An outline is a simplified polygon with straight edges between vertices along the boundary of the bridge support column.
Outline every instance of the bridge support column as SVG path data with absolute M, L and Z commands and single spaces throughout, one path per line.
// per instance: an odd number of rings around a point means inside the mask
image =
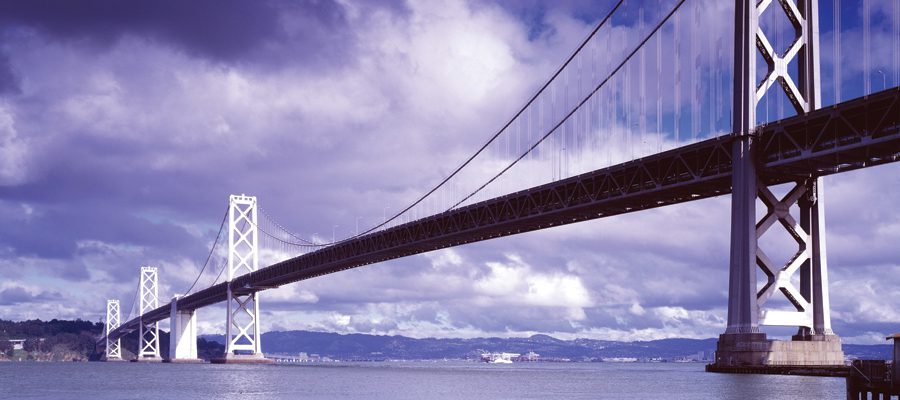
M 223 358 L 212 361 L 216 363 L 268 363 L 272 361 L 265 358 L 261 350 L 259 318 L 259 292 L 253 288 L 236 286 L 235 279 L 243 274 L 256 271 L 258 267 L 257 206 L 256 196 L 232 195 L 229 202 L 229 235 L 228 282 L 226 329 L 226 350 Z
M 197 336 L 196 315 L 195 310 L 178 309 L 178 300 L 179 296 L 174 296 L 171 302 L 169 349 L 169 358 L 167 361 L 171 363 L 200 363 L 203 361 L 198 358 L 197 347 Z
M 121 339 L 111 340 L 109 338 L 109 334 L 120 326 L 120 304 L 118 299 L 109 299 L 107 303 L 106 324 L 105 328 L 107 337 L 106 342 L 105 361 L 123 361 L 121 354 Z
M 843 357 L 839 338 L 831 332 L 827 273 L 822 182 L 819 177 L 779 177 L 757 176 L 754 135 L 757 105 L 771 87 L 781 87 L 799 115 L 820 107 L 817 11 L 817 0 L 784 0 L 770 1 L 736 0 L 735 33 L 734 141 L 732 155 L 733 170 L 728 325 L 718 342 L 716 360 L 711 369 L 724 371 L 733 366 L 800 365 L 843 365 Z M 774 3 L 787 15 L 794 28 L 796 39 L 786 53 L 777 53 L 759 26 L 759 16 Z M 758 245 L 758 239 L 777 222 L 797 241 L 798 251 L 782 266 L 776 265 Z M 758 325 L 798 326 L 799 330 L 792 341 L 768 340 Z M 765 183 L 770 180 L 778 182 L 796 180 L 795 185 L 783 199 L 777 199 Z M 779 293 L 787 298 L 795 310 L 768 310 L 763 307 L 768 300 Z M 756 81 L 757 50 L 767 65 L 766 77 L 760 82 Z M 756 220 L 756 201 L 757 197 L 767 206 L 767 213 L 760 221 Z M 787 67 L 796 56 L 798 67 L 797 85 Z M 763 271 L 767 279 L 761 289 L 757 285 L 757 267 Z M 800 223 L 789 213 L 794 204 L 800 206 Z M 800 271 L 800 290 L 793 285 L 791 277 Z
M 158 322 L 146 323 L 141 319 L 139 326 L 139 345 L 137 361 L 150 362 L 161 362 L 159 340 L 159 333 Z M 156 267 L 145 266 L 141 268 L 140 291 L 140 315 L 142 316 L 158 307 L 158 271 Z

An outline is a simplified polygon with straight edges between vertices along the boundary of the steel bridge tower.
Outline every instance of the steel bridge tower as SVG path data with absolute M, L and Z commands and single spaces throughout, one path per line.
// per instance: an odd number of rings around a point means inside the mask
M 156 267 L 142 266 L 140 274 L 140 310 L 141 320 L 139 326 L 139 338 L 138 361 L 145 361 L 158 362 L 162 361 L 160 354 L 160 346 L 158 322 L 144 323 L 143 316 L 149 312 L 155 310 L 158 306 L 158 271 Z
M 259 318 L 259 293 L 253 288 L 232 286 L 233 279 L 245 273 L 255 272 L 258 268 L 258 255 L 257 199 L 253 196 L 243 195 L 231 195 L 229 199 L 229 235 L 227 303 L 226 336 L 226 346 L 224 359 L 215 361 L 229 363 L 265 363 L 270 361 L 265 359 L 261 350 Z
M 821 107 L 818 14 L 817 0 L 736 0 L 734 86 L 732 201 L 728 324 L 717 345 L 716 366 L 813 365 L 843 365 L 843 356 L 839 338 L 831 331 L 824 219 L 824 202 L 822 178 L 814 175 L 789 177 L 794 186 L 783 199 L 776 198 L 767 186 L 767 176 L 758 175 L 754 154 L 757 105 L 770 88 L 783 91 L 799 115 Z M 786 51 L 778 53 L 760 27 L 759 18 L 765 12 L 784 12 L 794 29 L 794 39 Z M 786 230 L 797 244 L 797 250 L 784 265 L 776 264 L 759 245 L 759 238 L 778 225 Z M 791 341 L 768 340 L 759 325 L 794 326 L 799 330 Z M 769 310 L 764 305 L 775 296 L 785 296 L 794 310 Z M 757 51 L 767 66 L 764 79 L 757 83 Z M 765 204 L 767 210 L 761 219 L 757 219 L 756 210 L 757 197 Z M 759 290 L 757 279 L 758 268 L 765 274 L 765 284 Z M 789 66 L 795 59 L 798 67 L 796 81 L 791 76 Z M 790 210 L 795 204 L 799 210 L 799 223 Z M 790 279 L 799 272 L 799 289 Z
M 107 300 L 106 324 L 105 329 L 107 338 L 106 341 L 106 348 L 105 357 L 106 361 L 122 361 L 121 350 L 121 339 L 111 340 L 109 338 L 109 334 L 120 326 L 120 302 L 116 299 Z

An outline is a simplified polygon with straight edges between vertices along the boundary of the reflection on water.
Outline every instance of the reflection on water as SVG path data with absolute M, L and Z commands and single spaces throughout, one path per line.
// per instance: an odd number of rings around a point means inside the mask
M 362 399 L 540 399 L 555 398 L 578 399 L 658 398 L 673 399 L 738 399 L 761 398 L 786 399 L 839 399 L 845 396 L 844 379 L 788 376 L 711 374 L 704 372 L 702 364 L 524 363 L 507 365 L 460 362 L 384 362 L 355 364 L 242 366 L 236 365 L 186 365 L 119 363 L 0 363 L 0 398 L 37 399 L 89 398 L 93 400 L 162 398 L 167 399 L 320 399 L 339 398 Z

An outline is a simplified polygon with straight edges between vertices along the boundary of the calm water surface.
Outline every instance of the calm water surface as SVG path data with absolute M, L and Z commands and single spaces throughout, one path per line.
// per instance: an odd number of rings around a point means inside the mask
M 844 379 L 838 378 L 713 374 L 703 372 L 703 364 L 529 363 L 502 365 L 461 362 L 384 362 L 254 366 L 232 365 L 186 365 L 119 363 L 0 363 L 0 399 L 155 399 L 491 399 L 789 399 L 845 399 Z

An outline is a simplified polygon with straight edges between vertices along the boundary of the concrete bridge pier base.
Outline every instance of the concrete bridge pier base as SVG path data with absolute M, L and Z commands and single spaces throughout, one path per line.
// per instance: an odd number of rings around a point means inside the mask
M 202 363 L 203 361 L 198 358 L 197 349 L 197 334 L 196 315 L 195 310 L 179 310 L 177 307 L 177 301 L 179 296 L 175 296 L 171 303 L 169 357 L 165 362 L 176 363 Z
M 721 334 L 717 346 L 715 365 L 723 370 L 734 368 L 777 366 L 818 367 L 831 366 L 843 368 L 844 364 L 844 356 L 842 351 L 840 338 L 835 335 L 821 335 L 800 340 L 773 340 L 767 339 L 765 333 L 753 334 Z
M 257 353 L 253 354 L 225 354 L 222 358 L 210 360 L 212 363 L 217 364 L 272 364 L 273 360 L 265 358 L 262 353 Z

